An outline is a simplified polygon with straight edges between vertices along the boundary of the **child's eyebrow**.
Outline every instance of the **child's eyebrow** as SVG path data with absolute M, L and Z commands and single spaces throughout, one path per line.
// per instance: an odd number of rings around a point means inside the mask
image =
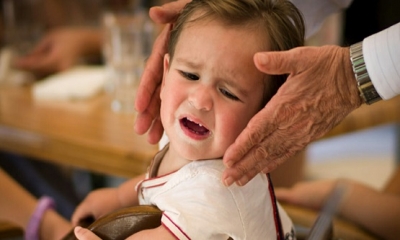
M 248 95 L 249 93 L 249 91 L 248 91 L 235 81 L 231 80 L 238 76 L 233 72 L 235 71 L 227 71 L 229 72 L 224 71 L 219 73 L 221 81 L 233 88 L 237 90 L 242 95 Z M 200 63 L 196 63 L 185 58 L 176 58 L 175 61 L 180 64 L 183 64 L 191 68 L 196 69 L 200 68 L 203 65 Z
M 178 63 L 186 65 L 189 67 L 193 68 L 197 68 L 201 67 L 201 64 L 196 63 L 183 58 L 177 58 L 174 60 Z
M 242 96 L 244 95 L 248 95 L 248 91 L 238 84 L 236 83 L 238 82 L 232 81 L 229 77 L 228 79 L 224 78 L 223 81 L 226 84 L 237 90 Z

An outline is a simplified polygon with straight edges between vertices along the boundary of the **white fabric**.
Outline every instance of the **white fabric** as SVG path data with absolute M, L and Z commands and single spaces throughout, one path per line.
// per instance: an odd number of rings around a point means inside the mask
M 34 99 L 57 100 L 80 100 L 89 98 L 101 92 L 103 89 L 106 82 L 106 73 L 104 67 L 92 66 L 77 66 L 68 70 L 48 76 L 48 77 L 35 83 L 32 89 Z
M 291 0 L 302 13 L 303 15 L 306 27 L 306 38 L 308 38 L 318 31 L 324 21 L 328 16 L 332 14 L 340 11 L 347 8 L 351 4 L 352 0 Z
M 169 141 L 169 139 L 167 135 L 166 136 L 165 132 L 164 130 L 163 135 L 159 142 L 158 147 L 159 145 L 159 150 L 163 149 Z
M 179 239 L 227 239 L 229 235 L 234 239 L 276 239 L 276 232 L 270 193 L 268 187 L 269 182 L 265 174 L 259 174 L 245 186 L 241 187 L 236 186 L 226 187 L 221 183 L 221 174 L 225 168 L 221 160 L 195 161 L 186 165 L 176 172 L 159 177 L 146 179 L 138 186 L 139 204 L 153 204 L 163 211 L 162 224 L 166 227 Z M 279 207 L 279 212 L 286 239 L 293 239 L 294 233 L 293 224 L 283 209 Z M 147 176 L 154 174 L 155 170 L 151 169 Z M 160 160 L 161 156 L 156 156 L 155 161 Z M 157 162 L 152 164 L 156 168 Z
M 363 42 L 363 53 L 366 66 L 371 80 L 379 95 L 384 99 L 389 99 L 400 94 L 400 22 L 378 33 L 365 38 Z

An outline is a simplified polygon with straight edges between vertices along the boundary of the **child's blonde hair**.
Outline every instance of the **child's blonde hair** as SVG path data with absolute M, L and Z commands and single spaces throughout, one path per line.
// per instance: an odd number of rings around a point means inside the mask
M 265 51 L 281 51 L 304 45 L 304 35 L 305 29 L 302 16 L 298 9 L 288 0 L 193 0 L 187 4 L 181 13 L 171 33 L 168 49 L 170 56 L 170 60 L 172 61 L 177 43 L 181 33 L 187 23 L 198 21 L 204 19 L 214 19 L 220 21 L 228 26 L 243 27 L 247 29 L 252 29 L 256 32 L 264 34 L 266 42 Z M 277 91 L 287 78 L 287 74 L 286 75 L 272 76 L 264 86 L 264 97 L 262 105 L 263 107 Z

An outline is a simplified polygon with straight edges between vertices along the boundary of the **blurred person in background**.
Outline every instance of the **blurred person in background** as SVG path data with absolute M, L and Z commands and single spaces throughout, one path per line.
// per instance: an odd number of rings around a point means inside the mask
M 103 40 L 102 21 L 102 17 L 105 11 L 124 12 L 132 12 L 139 7 L 144 8 L 147 13 L 149 7 L 167 2 L 166 0 L 90 0 L 80 1 L 42 0 L 44 5 L 49 5 L 46 10 L 46 18 L 49 19 L 44 25 L 43 34 L 31 44 L 30 49 L 16 59 L 13 66 L 20 69 L 32 72 L 38 77 L 42 77 L 68 69 L 79 64 L 98 64 L 102 63 L 102 44 Z
M 1 55 L 0 72 L 0 77 L 11 78 L 10 71 L 4 70 L 5 66 L 4 62 L 11 61 L 9 68 L 21 70 L 33 74 L 35 80 L 40 80 L 47 76 L 73 67 L 79 64 L 100 64 L 102 60 L 102 16 L 105 11 L 132 11 L 136 4 L 142 4 L 146 9 L 158 1 L 106 0 L 17 0 L 0 0 L 0 19 Z M 69 169 L 48 163 L 40 159 L 34 159 L 7 152 L 0 152 L 0 166 L 11 176 L 34 196 L 38 198 L 43 195 L 52 196 L 58 204 L 57 211 L 66 218 L 70 217 L 75 207 L 91 189 L 104 186 L 104 178 L 84 171 Z M 10 49 L 14 52 L 14 58 L 8 56 Z
M 91 0 L 81 1 L 73 0 L 69 1 L 57 0 L 1 0 L 0 4 L 1 12 L 1 52 L 2 70 L 1 75 L 6 81 L 15 77 L 13 73 L 19 71 L 13 67 L 11 62 L 18 57 L 29 54 L 34 45 L 46 32 L 59 27 L 66 26 L 94 26 L 98 21 L 95 15 L 101 13 L 102 5 L 102 0 Z M 55 199 L 59 204 L 56 210 L 63 216 L 67 218 L 71 216 L 75 206 L 79 203 L 86 192 L 91 189 L 91 177 L 85 172 L 75 171 L 71 169 L 48 163 L 40 159 L 36 159 L 7 152 L 0 152 L 0 167 L 31 193 L 35 197 L 39 197 L 43 195 L 48 195 Z M 36 71 L 28 72 L 35 76 L 37 80 L 44 76 L 43 72 Z M 30 77 L 27 72 L 23 77 Z M 37 65 L 43 61 L 36 60 Z M 21 80 L 17 85 L 24 82 L 26 80 Z M 75 185 L 75 180 L 80 183 Z M 10 81 L 6 83 L 17 83 Z M 5 65 L 10 68 L 6 69 Z
M 319 211 L 321 210 L 330 194 L 337 184 L 341 184 L 346 191 L 337 212 L 338 216 L 347 220 L 357 225 L 378 237 L 384 239 L 400 239 L 400 168 L 398 167 L 396 172 L 392 178 L 389 185 L 383 190 L 379 190 L 360 182 L 349 179 L 330 179 L 324 180 L 306 181 L 295 184 L 292 188 L 276 188 L 276 196 L 279 201 Z

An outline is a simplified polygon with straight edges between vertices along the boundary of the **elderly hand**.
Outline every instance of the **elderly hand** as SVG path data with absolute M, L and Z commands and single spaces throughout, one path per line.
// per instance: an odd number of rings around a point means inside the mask
M 168 24 L 157 38 L 154 44 L 152 53 L 147 62 L 137 92 L 137 97 L 135 103 L 135 107 L 138 113 L 135 123 L 135 131 L 139 134 L 145 134 L 149 129 L 148 140 L 150 143 L 155 144 L 160 140 L 163 132 L 163 128 L 159 118 L 160 102 L 160 97 L 159 97 L 163 71 L 163 60 L 164 56 L 167 52 L 167 48 L 169 36 L 169 32 L 171 28 L 171 24 Z M 154 7 L 150 9 L 150 16 L 156 23 L 173 23 L 179 14 L 179 12 L 190 0 L 181 0 L 165 4 L 160 7 Z
M 306 147 L 306 145 L 322 136 L 334 127 L 347 115 L 362 104 L 362 100 L 359 94 L 354 74 L 352 70 L 348 48 L 343 48 L 335 46 L 324 46 L 322 47 L 301 47 L 281 52 L 269 52 L 257 53 L 254 58 L 256 66 L 259 70 L 268 74 L 289 74 L 287 81 L 265 107 L 251 119 L 247 126 L 225 153 L 223 160 L 227 168 L 223 175 L 223 182 L 228 186 L 235 182 L 239 185 L 244 185 L 260 172 L 270 172 L 296 153 Z

